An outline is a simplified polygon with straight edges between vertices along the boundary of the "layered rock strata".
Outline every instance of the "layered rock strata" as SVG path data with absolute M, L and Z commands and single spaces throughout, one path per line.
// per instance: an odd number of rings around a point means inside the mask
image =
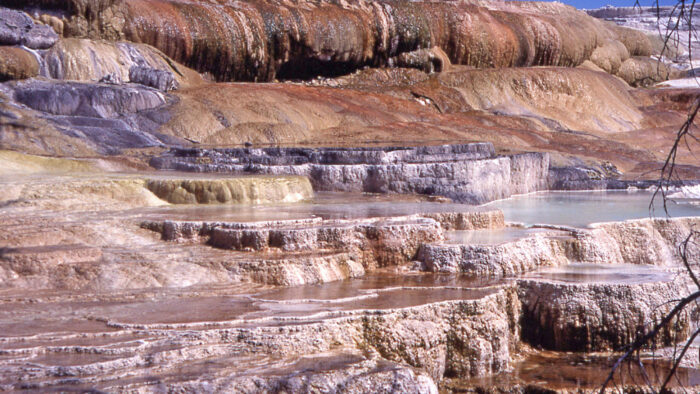
M 579 69 L 544 68 L 481 70 L 459 68 L 432 76 L 393 70 L 368 70 L 352 78 L 363 79 L 338 88 L 284 84 L 232 84 L 204 85 L 162 94 L 166 102 L 154 108 L 139 106 L 137 112 L 123 114 L 117 123 L 110 118 L 86 119 L 79 114 L 54 120 L 55 115 L 42 109 L 61 106 L 56 95 L 36 96 L 37 102 L 29 106 L 14 99 L 16 91 L 44 86 L 60 91 L 76 88 L 68 95 L 85 94 L 84 103 L 91 103 L 87 89 L 98 91 L 112 90 L 114 95 L 128 95 L 134 88 L 147 89 L 141 85 L 74 84 L 61 81 L 32 81 L 3 84 L 1 109 L 8 115 L 1 119 L 0 138 L 3 148 L 46 155 L 93 156 L 105 153 L 135 154 L 131 149 L 144 149 L 159 144 L 170 146 L 202 146 L 241 145 L 245 143 L 311 146 L 343 146 L 396 145 L 398 134 L 405 145 L 447 143 L 458 141 L 491 141 L 501 152 L 551 151 L 555 166 L 594 169 L 571 177 L 581 178 L 578 187 L 621 177 L 625 179 L 648 178 L 649 171 L 660 166 L 667 138 L 672 139 L 697 94 L 686 91 L 630 91 L 622 81 L 608 75 Z M 686 179 L 697 177 L 696 158 L 686 152 L 679 152 L 679 168 Z M 91 112 L 100 112 L 101 100 L 96 100 Z M 384 79 L 374 82 L 377 75 L 385 75 Z M 186 81 L 176 78 L 183 87 Z
M 459 202 L 481 203 L 518 194 L 540 190 L 546 187 L 546 179 L 549 163 L 547 155 L 534 153 L 505 156 L 496 156 L 492 144 L 467 144 L 412 148 L 325 148 L 313 149 L 287 148 L 188 150 L 172 150 L 167 154 L 152 160 L 151 165 L 159 169 L 202 172 L 289 174 L 308 176 L 317 191 L 355 191 L 375 193 L 413 193 L 444 196 Z
M 630 89 L 659 81 L 669 74 L 648 57 L 662 50 L 643 33 L 601 22 L 564 5 L 525 2 L 335 1 L 296 2 L 245 0 L 3 0 L 2 5 L 28 10 L 28 14 L 0 8 L 0 79 L 13 81 L 0 84 L 0 147 L 49 156 L 71 156 L 73 160 L 0 153 L 0 389 L 48 391 L 398 391 L 435 392 L 446 378 L 486 378 L 512 370 L 532 346 L 576 351 L 613 350 L 643 332 L 687 290 L 685 281 L 670 276 L 681 263 L 677 246 L 698 222 L 691 218 L 598 224 L 586 230 L 561 228 L 505 242 L 454 244 L 446 232 L 505 227 L 504 213 L 451 204 L 445 200 L 478 203 L 543 189 L 645 187 L 650 183 L 638 180 L 665 160 L 669 142 L 698 96 L 698 91 Z M 99 170 L 145 169 L 150 162 L 157 169 L 261 175 L 239 179 L 161 174 L 105 175 Z M 698 322 L 693 310 L 659 338 L 662 346 L 682 340 Z M 692 151 L 676 157 L 684 179 L 700 173 Z M 297 81 L 281 83 L 213 83 L 209 81 Z M 700 250 L 691 244 L 690 259 L 700 258 Z M 254 143 L 287 147 L 256 149 Z M 601 279 L 590 273 L 596 269 L 606 271 Z
M 164 206 L 146 186 L 148 178 L 171 192 L 184 185 L 181 175 L 74 180 L 53 174 L 44 177 L 34 171 L 18 187 L 16 178 L 1 177 L 0 211 L 6 219 L 0 222 L 0 277 L 4 295 L 0 302 L 1 387 L 5 389 L 63 390 L 88 388 L 112 391 L 160 387 L 171 389 L 305 390 L 312 387 L 366 391 L 369 386 L 432 390 L 446 378 L 484 377 L 507 371 L 519 357 L 523 338 L 536 345 L 537 333 L 557 330 L 586 349 L 605 349 L 614 346 L 611 331 L 619 341 L 631 337 L 630 329 L 653 317 L 655 304 L 678 294 L 679 285 L 660 280 L 615 283 L 575 282 L 534 276 L 515 282 L 494 282 L 484 278 L 500 264 L 554 244 L 519 240 L 511 251 L 500 245 L 504 257 L 491 263 L 480 278 L 411 271 L 410 263 L 421 244 L 439 244 L 446 230 L 503 227 L 503 213 L 398 196 L 318 195 L 311 203 L 248 207 L 241 205 Z M 693 223 L 690 218 L 640 224 L 635 221 L 605 225 L 608 238 L 617 224 L 629 244 L 648 243 L 651 236 L 672 243 Z M 228 183 L 211 177 L 191 180 L 204 194 Z M 75 170 L 79 163 L 38 158 L 34 163 Z M 580 316 L 590 337 L 570 328 L 569 316 Z M 410 148 L 399 155 L 405 161 L 424 160 Z M 534 269 L 538 265 L 521 261 L 511 272 Z M 686 333 L 692 321 L 683 320 L 677 337 Z M 589 235 L 577 233 L 561 241 L 574 242 Z M 639 226 L 655 230 L 635 238 Z M 573 247 L 560 247 L 559 253 L 577 253 Z M 580 310 L 569 304 L 570 299 L 580 299 Z M 601 301 L 609 293 L 615 297 L 609 305 Z M 609 316 L 623 316 L 609 328 Z M 328 366 L 308 365 L 316 357 Z M 286 188 L 290 178 L 281 178 L 281 187 Z M 386 158 L 387 152 L 379 150 L 374 154 Z M 530 315 L 548 318 L 522 320 Z
M 176 143 L 180 139 L 158 133 L 157 129 L 163 121 L 162 114 L 157 110 L 168 104 L 169 98 L 160 91 L 140 85 L 118 86 L 107 84 L 90 84 L 74 82 L 53 82 L 38 80 L 17 81 L 1 87 L 0 92 L 23 107 L 35 111 L 34 115 L 43 120 L 69 138 L 89 145 L 93 150 L 103 154 L 116 154 L 127 148 L 162 146 L 167 143 Z
M 382 266 L 406 264 L 414 259 L 421 245 L 441 241 L 443 237 L 443 226 L 447 228 L 457 228 L 499 225 L 499 220 L 483 221 L 483 217 L 500 216 L 484 212 L 465 212 L 463 213 L 443 213 L 427 214 L 423 217 L 416 215 L 385 218 L 340 220 L 325 220 L 321 218 L 256 222 L 200 222 L 184 221 L 144 222 L 141 226 L 161 233 L 164 240 L 184 242 L 202 242 L 218 248 L 241 251 L 256 252 L 278 250 L 286 252 L 335 251 L 349 251 L 354 257 L 355 262 L 360 263 L 364 270 L 372 270 Z
M 442 285 L 425 279 L 393 278 L 390 287 L 366 282 L 360 291 L 352 288 L 319 288 L 317 293 L 300 293 L 301 298 L 285 291 L 257 291 L 252 294 L 231 295 L 246 289 L 224 288 L 194 289 L 172 298 L 166 293 L 136 294 L 126 303 L 117 296 L 105 296 L 100 307 L 78 295 L 71 301 L 54 298 L 41 303 L 16 309 L 21 301 L 5 303 L 15 311 L 3 310 L 6 336 L 0 345 L 5 355 L 0 382 L 5 389 L 97 388 L 105 390 L 136 389 L 157 384 L 172 388 L 235 387 L 243 392 L 256 392 L 265 386 L 304 391 L 310 382 L 361 391 L 373 383 L 383 386 L 392 383 L 434 390 L 434 383 L 446 375 L 479 376 L 505 370 L 518 340 L 517 314 L 519 310 L 513 287 L 470 288 L 459 282 Z M 11 329 L 13 322 L 19 322 L 31 314 L 37 322 L 18 333 Z M 327 368 L 308 365 L 311 356 L 325 361 Z M 71 308 L 75 319 L 61 320 L 66 308 Z M 325 298 L 329 293 L 347 294 L 347 298 Z M 292 372 L 301 369 L 309 372 L 292 377 Z M 146 309 L 159 312 L 142 314 Z M 414 297 L 395 297 L 411 293 Z
M 243 253 L 225 252 L 203 245 L 164 245 L 152 232 L 140 229 L 139 224 L 146 217 L 166 217 L 172 208 L 147 188 L 148 182 L 181 184 L 182 180 L 151 176 L 147 178 L 130 175 L 90 175 L 83 173 L 78 180 L 65 175 L 76 171 L 97 170 L 86 162 L 72 162 L 55 159 L 32 160 L 31 156 L 19 157 L 14 161 L 13 155 L 7 155 L 11 160 L 3 162 L 0 196 L 0 208 L 3 217 L 0 241 L 0 286 L 5 289 L 27 288 L 64 290 L 95 289 L 126 289 L 169 286 L 186 286 L 198 283 L 227 283 L 244 280 L 285 285 L 325 282 L 363 275 L 365 271 L 356 255 L 342 251 L 325 252 L 269 253 L 253 256 Z M 284 177 L 277 180 L 271 177 L 249 177 L 238 182 L 234 179 L 191 179 L 192 183 L 201 187 L 192 194 L 182 193 L 194 199 L 197 195 L 216 198 L 216 203 L 189 207 L 196 213 L 210 209 L 216 217 L 229 210 L 251 210 L 254 203 L 287 204 L 311 197 L 310 183 L 304 178 Z M 212 195 L 205 192 L 229 185 L 246 186 L 240 195 Z M 56 172 L 48 176 L 36 175 L 34 167 L 51 166 Z M 23 185 L 17 185 L 15 177 L 22 172 Z M 66 215 L 51 215 L 59 210 Z
M 558 232 L 527 235 L 518 240 L 489 245 L 436 243 L 422 245 L 417 257 L 423 264 L 424 269 L 433 272 L 460 272 L 479 277 L 513 277 L 539 268 L 557 266 L 577 262 L 600 264 L 623 264 L 650 265 L 666 267 L 678 267 L 684 265 L 678 248 L 698 222 L 697 218 L 676 218 L 672 219 L 645 219 L 596 224 L 590 229 L 563 228 Z M 696 243 L 691 242 L 687 250 L 687 258 L 693 262 L 700 254 Z

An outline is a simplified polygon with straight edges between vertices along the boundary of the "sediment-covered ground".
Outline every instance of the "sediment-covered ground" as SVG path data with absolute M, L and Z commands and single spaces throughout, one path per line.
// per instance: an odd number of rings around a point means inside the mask
M 700 175 L 696 140 L 689 139 L 676 154 L 673 217 L 649 218 L 647 204 L 677 130 L 700 97 L 700 88 L 662 88 L 658 83 L 688 76 L 659 45 L 659 36 L 610 23 L 560 3 L 387 1 L 314 2 L 166 0 L 0 0 L 0 389 L 44 391 L 407 392 L 592 392 L 598 390 L 621 348 L 650 330 L 678 299 L 695 291 L 678 246 L 698 224 L 697 185 Z M 678 347 L 698 328 L 698 311 L 691 305 L 640 354 L 654 376 L 637 371 L 616 375 L 616 385 L 632 390 L 660 386 Z M 700 383 L 696 364 L 684 362 L 670 388 L 695 390 Z M 695 263 L 700 253 L 693 243 L 685 253 Z M 599 16 L 618 19 L 609 9 Z

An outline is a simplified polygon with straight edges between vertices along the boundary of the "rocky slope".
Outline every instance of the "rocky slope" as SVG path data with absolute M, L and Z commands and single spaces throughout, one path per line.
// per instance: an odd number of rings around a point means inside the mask
M 559 3 L 479 1 L 391 1 L 0 0 L 0 390 L 310 392 L 563 392 L 596 390 L 618 348 L 648 330 L 678 297 L 690 293 L 677 246 L 697 224 L 697 217 L 616 221 L 581 228 L 576 218 L 586 213 L 571 208 L 564 224 L 514 225 L 508 214 L 480 203 L 543 190 L 644 188 L 651 187 L 675 134 L 700 96 L 699 89 L 648 89 L 658 81 L 681 76 L 672 64 L 658 63 L 658 41 L 640 31 L 616 26 Z M 659 337 L 661 359 L 643 351 L 644 363 L 667 372 L 674 348 L 698 327 L 698 311 L 691 308 Z M 676 157 L 679 184 L 700 180 L 697 141 L 690 138 Z M 636 372 L 631 377 L 648 376 L 642 383 L 618 375 L 615 382 L 632 390 L 661 384 L 659 377 Z M 697 385 L 697 370 L 683 367 L 671 389 Z M 693 201 L 692 188 L 685 187 L 678 198 Z M 696 244 L 687 249 L 693 262 L 700 254 Z
M 677 61 L 681 61 L 692 53 L 697 54 L 698 46 L 697 40 L 691 38 L 695 35 L 691 31 L 696 31 L 700 25 L 695 18 L 697 10 L 692 10 L 692 17 L 690 8 L 685 9 L 686 16 L 679 19 L 680 9 L 669 6 L 657 7 L 606 7 L 585 11 L 592 16 L 613 22 L 618 25 L 644 32 L 651 36 L 653 45 L 663 47 L 664 40 L 668 51 L 667 56 L 676 58 Z M 668 33 L 676 26 L 676 21 L 678 21 L 677 29 L 678 33 L 673 35 L 666 40 Z
M 499 151 L 547 151 L 555 153 L 553 164 L 592 169 L 599 177 L 608 175 L 603 168 L 615 168 L 631 177 L 644 176 L 664 158 L 664 141 L 671 137 L 698 93 L 690 91 L 654 92 L 630 89 L 625 83 L 603 71 L 621 76 L 629 83 L 655 77 L 648 73 L 659 69 L 640 57 L 653 53 L 646 36 L 616 28 L 563 5 L 504 3 L 444 4 L 426 3 L 377 4 L 369 8 L 359 3 L 341 11 L 333 3 L 298 9 L 285 4 L 259 4 L 227 3 L 216 6 L 203 2 L 158 2 L 157 14 L 136 0 L 99 3 L 89 7 L 83 2 L 3 3 L 25 9 L 35 18 L 9 9 L 5 12 L 30 27 L 22 40 L 28 40 L 50 27 L 58 34 L 37 48 L 5 47 L 5 79 L 16 80 L 39 75 L 49 79 L 12 81 L 1 86 L 3 118 L 0 139 L 4 148 L 45 155 L 80 156 L 110 154 L 131 154 L 132 150 L 178 146 L 258 143 L 337 146 L 423 144 L 469 140 L 493 142 Z M 354 40 L 316 42 L 316 25 L 297 26 L 309 41 L 302 45 L 287 36 L 296 23 L 286 20 L 291 14 L 317 18 L 316 12 L 335 13 L 339 24 L 351 29 L 366 29 L 365 24 L 354 26 L 346 16 L 397 13 L 376 26 L 382 39 L 417 39 L 415 44 L 400 44 L 389 54 L 377 54 L 378 48 L 357 50 Z M 207 72 L 206 77 L 220 80 L 237 79 L 226 73 L 254 73 L 258 79 L 269 79 L 288 64 L 322 63 L 307 69 L 332 72 L 341 63 L 355 74 L 297 84 L 212 84 L 176 60 Z M 226 46 L 246 41 L 212 39 L 239 24 L 208 22 L 233 15 L 249 28 L 250 40 L 277 43 L 274 50 L 262 45 L 260 62 L 234 59 L 243 52 Z M 460 23 L 487 23 L 494 37 L 464 38 Z M 682 151 L 679 160 L 686 177 L 696 177 L 695 157 Z M 168 22 L 173 40 L 165 40 L 153 27 Z M 583 31 L 578 35 L 561 33 L 567 19 Z M 463 22 L 444 25 L 431 21 L 459 17 Z M 177 17 L 180 12 L 209 16 L 205 19 Z M 534 65 L 582 66 L 578 67 L 540 68 L 520 67 Z M 498 56 L 501 60 L 478 59 L 477 53 Z M 7 38 L 5 45 L 18 44 L 17 39 Z M 389 65 L 414 68 L 373 68 Z M 227 45 L 210 47 L 211 40 Z M 216 13 L 217 6 L 232 13 Z M 406 11 L 422 18 L 406 18 Z
M 24 7 L 38 6 L 50 13 L 63 13 L 63 35 L 140 42 L 155 46 L 169 56 L 202 72 L 209 72 L 219 80 L 269 81 L 278 78 L 301 78 L 345 73 L 364 66 L 384 66 L 400 54 L 438 46 L 456 63 L 480 67 L 498 67 L 544 65 L 576 66 L 589 58 L 599 42 L 621 40 L 618 31 L 572 8 L 563 5 L 507 3 L 354 2 L 343 4 L 324 2 L 294 5 L 282 2 L 239 2 L 226 1 L 215 4 L 199 1 L 141 1 L 127 0 L 92 3 L 84 0 L 71 0 L 51 2 L 6 0 L 5 5 Z M 632 55 L 649 55 L 649 46 L 628 48 Z

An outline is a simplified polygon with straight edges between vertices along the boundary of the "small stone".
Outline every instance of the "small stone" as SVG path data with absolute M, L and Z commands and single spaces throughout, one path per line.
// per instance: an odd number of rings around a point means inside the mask
M 52 27 L 44 25 L 38 25 L 26 14 L 22 12 L 3 8 L 0 8 L 0 45 L 22 45 L 34 49 L 47 49 L 53 46 L 58 40 L 58 36 Z

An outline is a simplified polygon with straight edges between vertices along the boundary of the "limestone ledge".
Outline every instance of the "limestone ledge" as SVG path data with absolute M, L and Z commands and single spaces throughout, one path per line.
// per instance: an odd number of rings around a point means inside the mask
M 566 251 L 560 240 L 551 238 L 545 234 L 536 234 L 519 240 L 496 245 L 462 245 L 428 244 L 422 246 L 417 259 L 422 262 L 425 270 L 433 272 L 462 272 L 477 277 L 512 277 L 541 267 L 562 265 L 569 262 L 566 255 Z
M 237 343 L 263 354 L 314 354 L 344 347 L 359 348 L 379 355 L 383 359 L 417 368 L 427 372 L 432 379 L 439 381 L 445 376 L 484 376 L 507 369 L 519 341 L 519 328 L 517 321 L 520 311 L 516 289 L 511 285 L 482 289 L 475 298 L 430 303 L 403 308 L 387 309 L 361 309 L 334 313 L 330 315 L 307 318 L 276 319 L 260 326 L 255 326 L 256 322 L 247 322 L 248 328 L 227 327 L 233 322 L 208 323 L 201 330 L 199 325 L 133 325 L 110 321 L 109 325 L 116 329 L 160 330 L 175 331 L 197 329 L 188 333 L 185 343 Z
M 311 284 L 361 276 L 379 267 L 401 265 L 413 261 L 422 245 L 443 241 L 445 229 L 466 229 L 499 228 L 503 226 L 503 215 L 500 210 L 484 211 L 432 213 L 384 218 L 329 220 L 318 218 L 249 222 L 238 222 L 154 220 L 141 222 L 141 227 L 157 232 L 163 240 L 183 245 L 207 245 L 236 255 L 236 263 L 226 268 L 230 272 L 258 283 L 288 285 Z M 268 258 L 279 253 L 285 253 L 284 261 Z
M 235 388 L 243 392 L 256 392 L 265 387 L 285 388 L 293 392 L 304 392 L 305 383 L 323 379 L 325 385 L 354 392 L 365 392 L 372 382 L 384 387 L 391 381 L 403 384 L 392 388 L 421 389 L 417 392 L 435 392 L 435 383 L 447 376 L 482 376 L 506 370 L 519 341 L 517 293 L 511 285 L 485 290 L 474 298 L 421 304 L 404 308 L 374 309 L 358 309 L 322 316 L 258 320 L 212 322 L 186 319 L 182 323 L 158 324 L 120 322 L 119 318 L 95 317 L 94 332 L 85 333 L 81 338 L 59 335 L 59 340 L 74 345 L 41 347 L 33 345 L 40 339 L 30 336 L 10 337 L 4 343 L 16 345 L 3 353 L 4 358 L 43 359 L 42 363 L 17 362 L 6 366 L 0 374 L 0 387 L 4 389 L 25 389 L 44 390 L 54 387 L 78 387 L 86 385 L 112 391 L 147 389 L 148 376 L 159 370 L 167 376 L 158 383 L 169 388 Z M 64 366 L 59 361 L 73 355 L 84 362 Z M 325 361 L 321 368 L 308 365 L 305 356 Z M 327 355 L 340 352 L 352 355 L 338 360 Z M 84 342 L 84 338 L 99 339 L 99 343 Z M 53 329 L 49 324 L 41 329 L 49 333 Z M 297 374 L 300 369 L 308 373 Z
M 493 210 L 462 212 L 424 213 L 420 216 L 430 218 L 439 222 L 443 230 L 468 230 L 491 229 L 499 229 L 505 227 L 505 220 L 502 210 Z
M 280 202 L 297 202 L 313 198 L 313 189 L 307 178 L 298 176 L 282 176 L 272 177 L 258 176 L 256 177 L 246 177 L 214 179 L 154 179 L 146 182 L 146 187 L 161 199 L 173 204 L 258 204 Z
M 538 280 L 518 280 L 518 290 L 523 312 L 523 338 L 532 344 L 555 350 L 578 351 L 601 351 L 616 350 L 634 341 L 638 336 L 647 332 L 675 306 L 675 301 L 690 293 L 690 284 L 685 275 L 681 274 L 676 280 L 645 283 L 567 283 Z M 683 312 L 671 325 L 662 331 L 656 342 L 656 346 L 668 346 L 685 340 L 695 327 L 698 321 L 691 316 L 698 312 L 691 309 Z
M 439 223 L 432 219 L 410 216 L 394 218 L 319 221 L 313 219 L 305 220 L 256 223 L 251 225 L 239 223 L 175 222 L 171 221 L 159 222 L 143 222 L 142 227 L 161 232 L 164 239 L 171 240 L 204 242 L 217 248 L 258 253 L 275 250 L 288 252 L 339 251 L 351 251 L 367 270 L 383 266 L 403 264 L 413 260 L 421 244 L 440 241 L 444 237 Z
M 594 263 L 598 262 L 618 264 L 644 264 L 669 267 L 683 265 L 678 247 L 700 223 L 700 218 L 694 217 L 666 219 L 662 218 L 630 220 L 622 222 L 601 223 L 593 225 L 593 229 L 585 233 L 572 244 L 574 248 L 570 251 L 571 259 L 581 261 Z M 689 261 L 696 261 L 700 255 L 697 240 L 689 243 L 688 254 Z
M 557 266 L 574 262 L 609 264 L 641 264 L 668 267 L 678 267 L 683 265 L 678 247 L 700 222 L 700 218 L 672 218 L 670 219 L 644 219 L 596 224 L 590 229 L 571 229 L 570 236 L 542 233 L 534 234 L 518 240 L 495 245 L 470 245 L 426 244 L 421 247 L 417 258 L 423 263 L 423 268 L 432 272 L 461 272 L 476 276 L 511 277 L 542 267 Z M 700 252 L 697 243 L 689 243 L 688 256 L 691 261 L 700 257 Z
M 352 148 L 342 149 L 332 148 L 303 149 L 299 148 L 239 149 L 174 149 L 162 156 L 154 158 L 151 163 L 155 168 L 193 172 L 202 172 L 244 174 L 248 173 L 308 176 L 316 191 L 334 191 L 436 195 L 446 197 L 458 202 L 477 204 L 511 196 L 546 189 L 549 164 L 549 155 L 542 153 L 528 153 L 505 156 L 495 156 L 493 145 L 489 143 L 433 146 L 424 147 Z

